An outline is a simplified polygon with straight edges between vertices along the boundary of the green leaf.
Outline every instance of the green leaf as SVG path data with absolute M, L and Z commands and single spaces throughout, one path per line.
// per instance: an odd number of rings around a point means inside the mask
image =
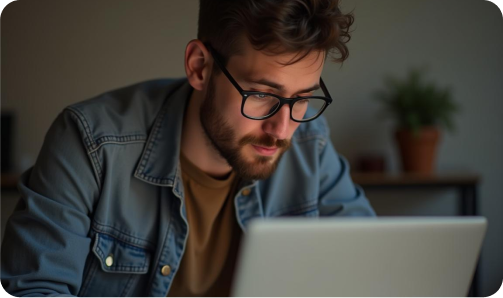
M 387 75 L 384 79 L 384 88 L 374 92 L 374 96 L 383 106 L 383 114 L 394 119 L 398 126 L 418 132 L 421 127 L 435 125 L 441 125 L 451 131 L 454 131 L 453 116 L 459 109 L 458 105 L 453 101 L 450 88 L 442 88 L 433 82 L 426 82 L 425 77 L 426 68 L 412 68 L 403 79 L 398 78 Z

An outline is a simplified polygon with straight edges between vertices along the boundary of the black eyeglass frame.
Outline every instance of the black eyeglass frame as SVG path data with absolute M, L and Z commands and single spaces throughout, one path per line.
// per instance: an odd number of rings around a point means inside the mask
M 327 88 L 321 77 L 320 78 L 320 86 L 325 96 L 309 96 L 303 97 L 287 98 L 274 94 L 265 92 L 244 90 L 232 76 L 222 63 L 218 54 L 209 44 L 205 43 L 205 45 L 213 57 L 215 62 L 224 74 L 241 95 L 242 97 L 241 112 L 244 117 L 254 120 L 262 120 L 267 119 L 273 116 L 281 109 L 284 104 L 288 104 L 290 107 L 290 119 L 296 122 L 308 122 L 318 118 L 333 101 Z M 247 98 L 253 95 L 265 95 L 274 97 L 278 99 L 280 103 L 275 110 L 266 116 L 258 117 L 252 117 L 245 114 L 244 109 L 245 103 Z M 312 98 L 324 100 L 326 102 L 317 114 L 307 119 L 298 120 L 293 117 L 293 106 L 297 101 L 307 99 L 312 99 Z

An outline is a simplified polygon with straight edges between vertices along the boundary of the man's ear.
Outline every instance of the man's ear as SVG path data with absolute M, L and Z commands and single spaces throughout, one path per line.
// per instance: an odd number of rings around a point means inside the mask
M 196 90 L 202 91 L 204 89 L 207 82 L 211 74 L 212 64 L 212 58 L 209 52 L 204 45 L 200 40 L 194 39 L 189 42 L 186 48 L 185 53 L 185 69 L 188 80 L 191 86 Z

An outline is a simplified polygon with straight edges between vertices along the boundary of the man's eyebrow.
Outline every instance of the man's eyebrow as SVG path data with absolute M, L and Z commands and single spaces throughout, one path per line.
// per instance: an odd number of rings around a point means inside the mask
M 250 79 L 252 80 L 245 80 L 246 82 L 255 84 L 264 85 L 270 87 L 279 91 L 284 91 L 285 89 L 283 85 L 270 81 L 266 79 L 260 79 L 256 80 Z M 317 90 L 321 87 L 318 83 L 313 86 L 305 89 L 299 90 L 294 94 L 299 94 L 306 93 Z

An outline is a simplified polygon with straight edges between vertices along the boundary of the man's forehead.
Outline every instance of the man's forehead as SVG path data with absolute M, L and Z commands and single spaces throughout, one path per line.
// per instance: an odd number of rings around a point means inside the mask
M 315 71 L 323 67 L 325 60 L 325 52 L 321 50 L 312 50 L 307 52 L 302 50 L 298 51 L 289 51 L 285 49 L 280 45 L 274 44 L 259 50 L 255 49 L 250 42 L 245 36 L 241 36 L 237 41 L 236 52 L 229 57 L 229 62 L 236 59 L 236 63 L 240 64 L 244 63 L 252 66 L 272 68 L 281 70 L 282 68 L 299 69 L 308 68 Z
M 235 60 L 238 63 L 250 66 L 257 68 L 266 67 L 280 70 L 285 69 L 296 69 L 300 70 L 305 69 L 315 72 L 324 66 L 325 56 L 323 52 L 319 51 L 312 51 L 305 54 L 300 52 L 294 53 L 287 53 L 275 54 L 269 53 L 264 50 L 259 50 L 251 49 L 239 53 L 231 57 L 229 61 Z
M 270 82 L 277 82 L 279 85 L 282 78 L 290 80 L 294 79 L 298 79 L 304 82 L 309 79 L 308 76 L 314 76 L 313 80 L 318 81 L 324 66 L 324 55 L 320 53 L 309 53 L 307 56 L 293 64 L 287 64 L 297 54 L 270 55 L 262 53 L 264 52 L 253 50 L 255 51 L 243 52 L 230 58 L 228 62 L 228 68 L 232 74 L 236 76 L 236 79 L 245 80 L 249 82 L 258 82 L 266 80 Z

